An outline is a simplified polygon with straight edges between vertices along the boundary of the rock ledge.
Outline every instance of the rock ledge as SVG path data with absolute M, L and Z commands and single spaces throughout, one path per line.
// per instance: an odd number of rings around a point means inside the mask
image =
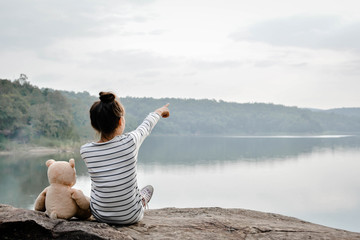
M 30 210 L 14 208 L 12 206 L 0 204 L 0 239 L 114 239 L 230 239 L 307 239 L 350 240 L 355 239 L 360 240 L 360 233 L 351 232 L 327 227 L 307 222 L 297 219 L 276 214 L 259 212 L 250 210 L 238 209 L 206 208 L 187 208 L 183 209 L 169 208 L 146 211 L 144 219 L 140 222 L 136 224 L 128 226 L 116 226 L 94 221 L 62 220 L 53 220 L 49 218 L 43 213 Z

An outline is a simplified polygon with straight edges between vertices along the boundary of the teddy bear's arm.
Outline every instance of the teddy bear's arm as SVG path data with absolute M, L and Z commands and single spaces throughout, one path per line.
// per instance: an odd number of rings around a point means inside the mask
M 80 208 L 84 210 L 86 210 L 90 208 L 90 199 L 84 195 L 82 191 L 81 190 L 73 189 L 72 190 L 71 195 L 72 197 Z
M 36 200 L 34 205 L 34 209 L 37 211 L 42 211 L 44 212 L 46 210 L 45 206 L 46 192 L 47 194 L 48 187 L 44 189 L 38 196 Z

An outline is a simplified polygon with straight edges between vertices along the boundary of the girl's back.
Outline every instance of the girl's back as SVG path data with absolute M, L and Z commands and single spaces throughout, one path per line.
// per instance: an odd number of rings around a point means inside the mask
M 126 137 L 118 136 L 110 141 L 103 143 L 91 143 L 84 145 L 81 149 L 81 155 L 86 163 L 92 181 L 91 200 L 90 202 L 93 215 L 98 219 L 104 222 L 113 222 L 125 224 L 136 222 L 141 219 L 143 213 L 143 209 L 141 201 L 141 197 L 137 183 L 135 143 L 130 135 Z
M 115 97 L 111 97 L 109 101 L 100 102 L 95 102 L 90 111 L 91 122 L 93 127 L 101 134 L 101 138 L 99 142 L 93 142 L 83 145 L 80 150 L 81 156 L 85 162 L 92 182 L 90 203 L 91 211 L 95 218 L 102 222 L 117 224 L 129 224 L 137 222 L 143 218 L 144 208 L 151 197 L 153 189 L 152 186 L 149 194 L 140 191 L 137 182 L 137 171 L 136 167 L 138 151 L 145 138 L 149 135 L 161 116 L 166 117 L 169 115 L 167 105 L 148 115 L 137 129 L 127 134 L 122 134 L 125 126 L 124 111 L 122 105 L 115 100 Z M 110 119 L 114 120 L 106 123 Z M 108 103 L 113 104 L 110 107 Z M 100 92 L 100 100 L 102 95 Z M 114 106 L 117 109 L 113 110 Z M 114 126 L 109 128 L 110 125 Z

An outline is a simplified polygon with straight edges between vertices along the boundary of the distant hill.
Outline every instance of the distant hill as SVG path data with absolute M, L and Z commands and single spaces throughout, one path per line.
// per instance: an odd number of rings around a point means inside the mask
M 126 131 L 130 131 L 138 126 L 148 113 L 170 102 L 170 118 L 162 121 L 154 130 L 153 134 L 168 135 L 283 135 L 336 134 L 360 134 L 360 108 L 346 108 L 323 110 L 305 109 L 280 105 L 260 103 L 236 103 L 203 99 L 203 100 L 171 98 L 158 99 L 148 98 L 125 97 L 120 99 L 126 110 Z M 31 142 L 41 138 L 54 139 L 69 139 L 76 141 L 87 139 L 94 139 L 95 134 L 90 125 L 89 116 L 89 109 L 93 102 L 98 100 L 97 96 L 92 96 L 87 92 L 77 92 L 61 91 L 50 89 L 40 89 L 21 78 L 14 81 L 0 80 L 0 141 L 17 139 L 23 142 Z
M 0 80 L 0 142 L 7 139 L 14 139 L 24 143 L 37 139 L 43 138 L 52 139 L 79 139 L 77 132 L 74 125 L 73 112 L 66 98 L 58 91 L 47 89 L 40 89 L 32 85 L 26 81 L 26 75 L 13 82 L 7 80 Z
M 175 135 L 281 135 L 285 134 L 294 135 L 325 134 L 355 134 L 360 133 L 360 117 L 354 114 L 353 115 L 334 112 L 330 111 L 316 111 L 280 105 L 260 103 L 239 103 L 219 101 L 203 99 L 203 100 L 171 98 L 153 99 L 155 98 L 145 98 L 125 97 L 120 99 L 126 110 L 126 132 L 134 129 L 144 118 L 147 114 L 166 103 L 170 103 L 171 114 L 170 118 L 162 121 L 154 130 L 154 134 Z M 89 127 L 88 112 L 89 106 L 99 98 L 83 93 L 76 93 L 62 92 L 68 99 L 79 107 L 78 103 L 89 101 L 85 107 L 75 113 L 79 115 L 78 112 L 87 111 L 86 115 L 81 113 L 81 121 L 76 122 L 78 129 L 87 129 L 93 132 Z M 80 117 L 74 116 L 75 121 Z M 360 109 L 353 109 L 353 112 Z
M 326 110 L 326 112 L 331 113 L 333 113 L 350 117 L 360 118 L 360 108 L 336 108 L 332 109 Z

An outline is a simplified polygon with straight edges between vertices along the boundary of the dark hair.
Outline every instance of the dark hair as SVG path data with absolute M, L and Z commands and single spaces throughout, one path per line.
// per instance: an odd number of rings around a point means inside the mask
M 113 133 L 115 129 L 119 126 L 119 122 L 120 118 L 124 116 L 125 112 L 124 108 L 121 103 L 116 100 L 116 96 L 110 92 L 100 92 L 99 95 L 100 101 L 94 102 L 90 109 L 90 118 L 92 127 L 99 132 L 106 135 Z

